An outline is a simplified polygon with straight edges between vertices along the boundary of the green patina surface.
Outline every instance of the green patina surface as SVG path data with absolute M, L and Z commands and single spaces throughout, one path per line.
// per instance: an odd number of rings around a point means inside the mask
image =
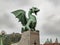
M 26 16 L 26 12 L 23 10 L 17 10 L 12 12 L 19 20 L 19 22 L 21 22 L 23 26 L 22 28 L 22 32 L 29 30 L 35 30 L 36 25 L 37 21 L 36 17 L 34 16 L 38 14 L 36 13 L 39 12 L 39 9 L 35 7 L 33 7 L 29 10 L 28 15 L 28 19 Z M 35 15 L 32 14 L 33 12 L 34 14 Z
M 3 45 L 3 39 L 1 38 L 3 38 L 1 34 L 0 37 L 0 45 Z

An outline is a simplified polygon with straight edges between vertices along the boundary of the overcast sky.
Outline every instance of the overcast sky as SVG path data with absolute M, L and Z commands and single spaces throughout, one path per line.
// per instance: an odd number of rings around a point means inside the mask
M 22 26 L 20 22 L 18 22 L 18 19 L 12 14 L 10 13 L 13 11 L 18 9 L 22 9 L 26 11 L 27 13 L 29 9 L 30 8 L 34 6 L 39 8 L 40 10 L 40 11 L 37 16 L 37 24 L 36 29 L 39 30 L 40 30 L 40 38 L 41 38 L 40 42 L 43 43 L 45 42 L 48 37 L 50 39 L 51 37 L 54 43 L 56 36 L 58 39 L 60 43 L 60 0 L 0 0 L 0 31 L 5 30 L 7 33 L 18 32 L 20 33 L 21 29 Z

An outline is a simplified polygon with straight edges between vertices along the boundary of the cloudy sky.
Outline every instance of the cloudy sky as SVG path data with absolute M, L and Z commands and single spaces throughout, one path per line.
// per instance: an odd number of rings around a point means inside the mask
M 48 37 L 50 39 L 51 37 L 54 43 L 55 39 L 55 38 L 59 38 L 58 39 L 60 43 L 60 0 L 0 0 L 0 31 L 4 30 L 7 32 L 5 33 L 19 32 L 20 34 L 21 28 L 22 26 L 20 22 L 18 22 L 18 19 L 12 14 L 10 13 L 13 11 L 19 9 L 24 9 L 27 13 L 29 9 L 30 8 L 34 6 L 39 8 L 40 10 L 40 11 L 37 16 L 37 24 L 36 29 L 40 31 L 40 38 L 41 38 L 40 42 L 43 43 L 45 42 Z

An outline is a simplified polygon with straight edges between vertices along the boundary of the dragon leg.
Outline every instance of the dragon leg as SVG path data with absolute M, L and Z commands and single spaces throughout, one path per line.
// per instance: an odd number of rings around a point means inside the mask
M 23 33 L 25 30 L 26 29 L 22 27 L 21 32 Z
M 23 26 L 21 32 L 23 33 L 24 32 L 28 30 L 29 30 L 31 29 L 27 27 L 29 26 L 25 26 L 25 29 Z

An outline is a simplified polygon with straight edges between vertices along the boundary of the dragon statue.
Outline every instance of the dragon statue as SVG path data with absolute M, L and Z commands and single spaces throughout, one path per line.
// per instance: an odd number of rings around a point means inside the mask
M 37 8 L 35 7 L 33 7 L 29 10 L 28 15 L 28 19 L 26 16 L 26 12 L 23 10 L 17 10 L 12 12 L 16 17 L 17 18 L 19 19 L 19 22 L 21 22 L 23 26 L 22 28 L 22 32 L 29 30 L 33 30 L 34 31 L 36 26 L 37 20 L 35 16 L 36 14 L 37 16 L 37 12 L 41 11 Z M 34 12 L 34 16 L 33 14 Z
M 41 11 L 37 8 L 35 7 L 33 7 L 29 10 L 28 15 L 28 19 L 26 16 L 26 12 L 23 10 L 17 10 L 12 12 L 19 20 L 19 22 L 21 22 L 23 26 L 22 28 L 22 32 L 29 30 L 30 30 L 34 31 L 36 26 L 37 21 L 35 16 L 36 14 L 37 16 L 37 12 Z M 19 41 L 21 38 L 21 34 L 18 33 L 6 34 L 5 33 L 3 30 L 0 35 L 0 45 L 11 45 L 11 44 L 19 42 Z M 34 14 L 34 15 L 32 14 L 33 12 Z

